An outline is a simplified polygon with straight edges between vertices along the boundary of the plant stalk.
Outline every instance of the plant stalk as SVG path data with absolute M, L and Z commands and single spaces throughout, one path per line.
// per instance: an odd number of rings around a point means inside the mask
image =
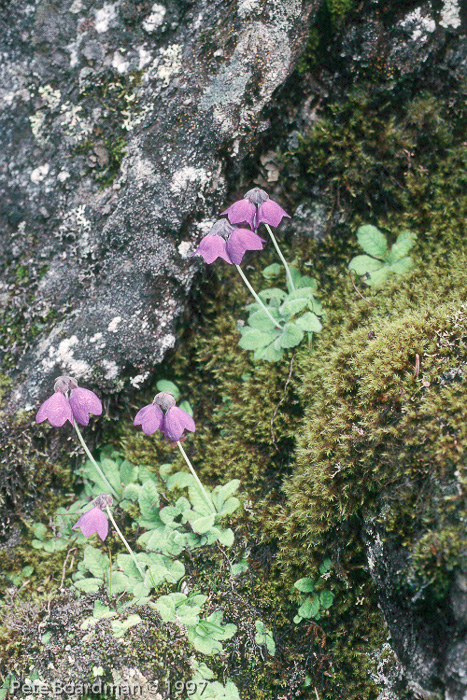
M 273 317 L 253 288 L 243 272 L 239 265 L 235 265 L 242 279 L 250 292 L 265 312 L 269 318 L 273 321 L 274 325 L 279 329 L 282 330 L 283 328 Z
M 282 253 L 275 237 L 269 225 L 265 223 L 265 226 L 270 236 L 277 253 L 283 264 L 285 268 L 287 280 L 288 280 L 291 290 L 291 291 L 295 291 L 295 288 L 290 270 L 290 269 Z
M 111 485 L 94 458 L 86 444 L 78 427 L 76 421 L 74 421 L 73 424 L 79 440 L 86 454 L 92 463 L 99 475 L 115 498 L 119 498 L 115 490 Z
M 177 441 L 177 444 L 183 456 L 185 461 L 189 468 L 204 496 L 212 512 L 216 514 L 216 510 L 211 500 L 207 493 L 198 477 L 192 465 L 181 444 L 180 441 Z
M 115 521 L 110 511 L 109 506 L 106 507 L 107 514 L 112 524 L 116 531 L 126 548 L 132 558 L 134 563 L 140 574 L 144 582 L 145 575 L 139 565 L 135 555 Z

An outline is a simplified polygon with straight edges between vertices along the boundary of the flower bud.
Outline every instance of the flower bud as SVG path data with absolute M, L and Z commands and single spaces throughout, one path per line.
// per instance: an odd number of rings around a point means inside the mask
M 269 199 L 269 195 L 263 190 L 257 187 L 250 190 L 244 195 L 244 199 L 246 199 L 253 204 L 258 206 Z
M 155 397 L 153 403 L 159 406 L 162 410 L 167 411 L 176 405 L 176 402 L 172 394 L 168 392 L 159 392 Z
M 108 506 L 112 506 L 113 502 L 113 501 L 112 497 L 108 494 L 102 494 L 98 496 L 93 500 L 93 506 L 103 509 Z
M 234 230 L 234 226 L 231 225 L 227 219 L 218 219 L 212 227 L 207 235 L 211 236 L 216 235 L 220 236 L 226 240 L 228 239 Z
M 77 381 L 67 376 L 60 376 L 55 380 L 54 387 L 54 392 L 59 392 L 65 394 L 68 392 L 70 392 L 78 387 Z

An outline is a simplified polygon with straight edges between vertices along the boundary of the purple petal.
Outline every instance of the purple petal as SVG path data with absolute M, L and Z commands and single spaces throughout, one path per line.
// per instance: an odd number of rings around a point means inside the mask
M 72 410 L 68 401 L 62 392 L 56 392 L 42 404 L 36 416 L 36 423 L 40 423 L 48 419 L 50 424 L 54 427 L 62 427 L 68 419 L 73 425 L 73 415 Z
M 160 407 L 153 403 L 141 408 L 135 417 L 134 422 L 135 426 L 141 425 L 143 431 L 146 435 L 150 435 L 160 429 L 163 421 L 163 413 Z
M 227 215 L 231 224 L 237 224 L 248 223 L 253 230 L 255 227 L 256 206 L 246 199 L 242 199 L 232 205 L 220 215 Z
M 175 442 L 181 438 L 185 429 L 194 432 L 195 430 L 195 424 L 193 418 L 185 411 L 177 407 L 172 407 L 167 412 L 164 418 L 163 431 L 166 437 Z
M 258 219 L 257 217 L 258 224 L 263 223 L 276 227 L 279 225 L 283 217 L 291 218 L 276 202 L 269 199 L 259 206 L 258 211 Z
M 201 255 L 209 265 L 210 264 L 219 257 L 225 260 L 227 263 L 232 264 L 232 262 L 226 251 L 226 241 L 220 236 L 207 234 L 201 241 L 197 249 L 192 255 Z
M 74 419 L 81 425 L 87 426 L 89 423 L 89 414 L 98 415 L 102 415 L 102 405 L 100 399 L 92 391 L 79 387 L 72 391 L 69 398 L 69 402 L 72 410 Z
M 95 533 L 97 533 L 103 542 L 105 540 L 108 534 L 108 521 L 104 512 L 99 507 L 95 507 L 82 515 L 72 529 L 80 528 L 82 533 L 86 537 L 88 537 Z
M 254 232 L 247 229 L 236 229 L 231 235 L 227 243 L 227 251 L 234 264 L 240 264 L 246 251 L 249 250 L 262 250 L 264 240 Z

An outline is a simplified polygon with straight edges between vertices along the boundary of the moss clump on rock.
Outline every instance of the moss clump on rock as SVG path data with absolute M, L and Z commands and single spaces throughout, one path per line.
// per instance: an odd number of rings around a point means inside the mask
M 89 626 L 95 602 L 102 603 L 97 595 L 76 598 L 69 592 L 54 600 L 51 606 L 34 606 L 18 601 L 12 606 L 3 623 L 5 629 L 19 633 L 23 640 L 23 654 L 16 659 L 9 656 L 7 668 L 0 666 L 0 672 L 22 679 L 30 677 L 33 672 L 51 688 L 56 681 L 62 685 L 101 682 L 127 685 L 132 683 L 146 691 L 156 693 L 156 683 L 162 689 L 176 681 L 189 681 L 193 674 L 190 661 L 192 654 L 184 632 L 178 626 L 162 623 L 155 612 L 144 606 L 136 610 L 142 621 L 127 631 L 122 638 L 117 638 L 112 631 L 112 620 L 124 620 L 132 610 L 110 619 L 95 620 Z M 105 595 L 102 599 L 103 605 L 107 603 Z
M 339 327 L 336 315 L 331 313 L 316 352 L 304 359 L 300 393 L 307 398 L 307 414 L 302 428 L 294 475 L 285 488 L 291 506 L 283 525 L 294 540 L 300 531 L 298 541 L 325 539 L 330 530 L 350 521 L 358 514 L 377 515 L 382 494 L 398 486 L 398 501 L 406 501 L 410 520 L 416 519 L 416 511 L 409 495 L 419 503 L 425 522 L 441 513 L 436 498 L 431 504 L 420 495 L 420 488 L 429 478 L 436 492 L 442 482 L 455 483 L 466 435 L 463 417 L 465 387 L 462 377 L 467 358 L 464 339 L 466 318 L 463 303 L 467 289 L 466 256 L 456 253 L 449 259 L 447 269 L 425 267 L 412 275 L 410 282 L 395 283 L 390 291 L 372 297 L 372 306 L 361 300 L 357 301 Z M 443 510 L 458 512 L 458 505 L 448 506 L 456 499 L 450 489 L 445 494 Z M 398 530 L 402 524 L 388 515 L 384 517 L 392 529 Z M 347 534 L 347 546 L 359 532 L 350 527 Z M 418 355 L 421 363 L 420 375 L 414 378 Z M 305 562 L 309 553 L 300 555 L 298 545 L 297 556 Z

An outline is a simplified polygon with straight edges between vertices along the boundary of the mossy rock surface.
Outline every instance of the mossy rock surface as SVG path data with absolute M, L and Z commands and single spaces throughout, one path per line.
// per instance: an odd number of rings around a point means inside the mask
M 465 241 L 467 210 L 465 81 L 449 72 L 450 101 L 445 101 L 439 79 L 423 82 L 424 93 L 415 79 L 392 80 L 394 75 L 376 53 L 374 63 L 359 74 L 348 91 L 339 84 L 313 124 L 281 160 L 284 188 L 289 192 L 291 212 L 299 203 L 317 200 L 328 215 L 322 228 L 329 234 L 321 243 L 305 238 L 285 242 L 286 255 L 317 276 L 327 316 L 321 337 L 275 364 L 255 363 L 238 345 L 237 321 L 248 299 L 233 270 L 225 266 L 208 275 L 194 305 L 192 322 L 176 355 L 167 361 L 146 391 L 111 408 L 105 436 L 132 464 L 145 464 L 156 472 L 162 462 L 171 461 L 174 469 L 185 468 L 173 445 L 143 435 L 130 425 L 137 409 L 153 400 L 156 378 L 174 379 L 195 410 L 197 430 L 184 444 L 203 481 L 210 486 L 240 477 L 244 512 L 231 517 L 237 540 L 232 552 L 199 551 L 187 566 L 190 585 L 212 594 L 212 599 L 238 627 L 238 634 L 226 646 L 226 656 L 216 661 L 216 671 L 234 679 L 244 700 L 300 697 L 327 700 L 377 700 L 392 678 L 388 697 L 409 700 L 419 695 L 439 699 L 447 688 L 453 698 L 462 697 L 463 639 L 466 615 L 465 456 L 465 404 L 467 249 Z M 402 229 L 417 233 L 413 272 L 372 293 L 361 280 L 350 281 L 346 265 L 358 251 L 355 232 L 362 223 L 375 223 L 394 239 Z M 313 577 L 319 590 L 332 590 L 335 600 L 319 620 L 292 622 L 302 599 L 292 584 L 301 577 Z M 45 661 L 46 653 L 37 637 L 37 610 L 22 640 L 10 626 L 5 638 L 21 664 Z M 64 557 L 34 559 L 35 576 L 47 580 L 46 595 L 60 579 Z M 88 597 L 77 602 L 52 601 L 50 620 L 59 630 L 59 617 L 69 609 L 74 629 L 83 621 L 79 606 L 92 604 Z M 255 616 L 268 621 L 278 648 L 273 660 L 254 641 Z M 14 542 L 4 560 L 7 576 L 27 563 L 29 536 L 24 530 L 22 543 Z M 141 631 L 166 649 L 170 635 L 149 612 Z M 315 27 L 314 59 L 302 62 L 301 73 L 323 69 L 316 52 L 324 36 Z M 231 583 L 229 566 L 246 552 L 250 570 Z M 327 9 L 334 8 L 335 28 L 352 10 L 352 2 L 327 2 Z M 265 285 L 252 256 L 246 260 L 247 273 L 256 287 Z M 55 655 L 63 655 L 69 631 L 57 635 Z M 332 559 L 332 570 L 323 577 L 318 569 L 327 556 Z M 188 654 L 183 635 L 177 635 L 176 654 Z M 407 677 L 402 681 L 393 648 L 399 657 Z M 106 658 L 105 673 L 111 674 L 114 658 Z M 42 521 L 50 515 L 40 506 L 36 517 Z M 108 642 L 103 621 L 101 647 Z M 135 663 L 141 673 L 145 662 L 139 656 Z M 18 598 L 31 594 L 27 585 Z M 137 627 L 130 638 L 138 641 Z

